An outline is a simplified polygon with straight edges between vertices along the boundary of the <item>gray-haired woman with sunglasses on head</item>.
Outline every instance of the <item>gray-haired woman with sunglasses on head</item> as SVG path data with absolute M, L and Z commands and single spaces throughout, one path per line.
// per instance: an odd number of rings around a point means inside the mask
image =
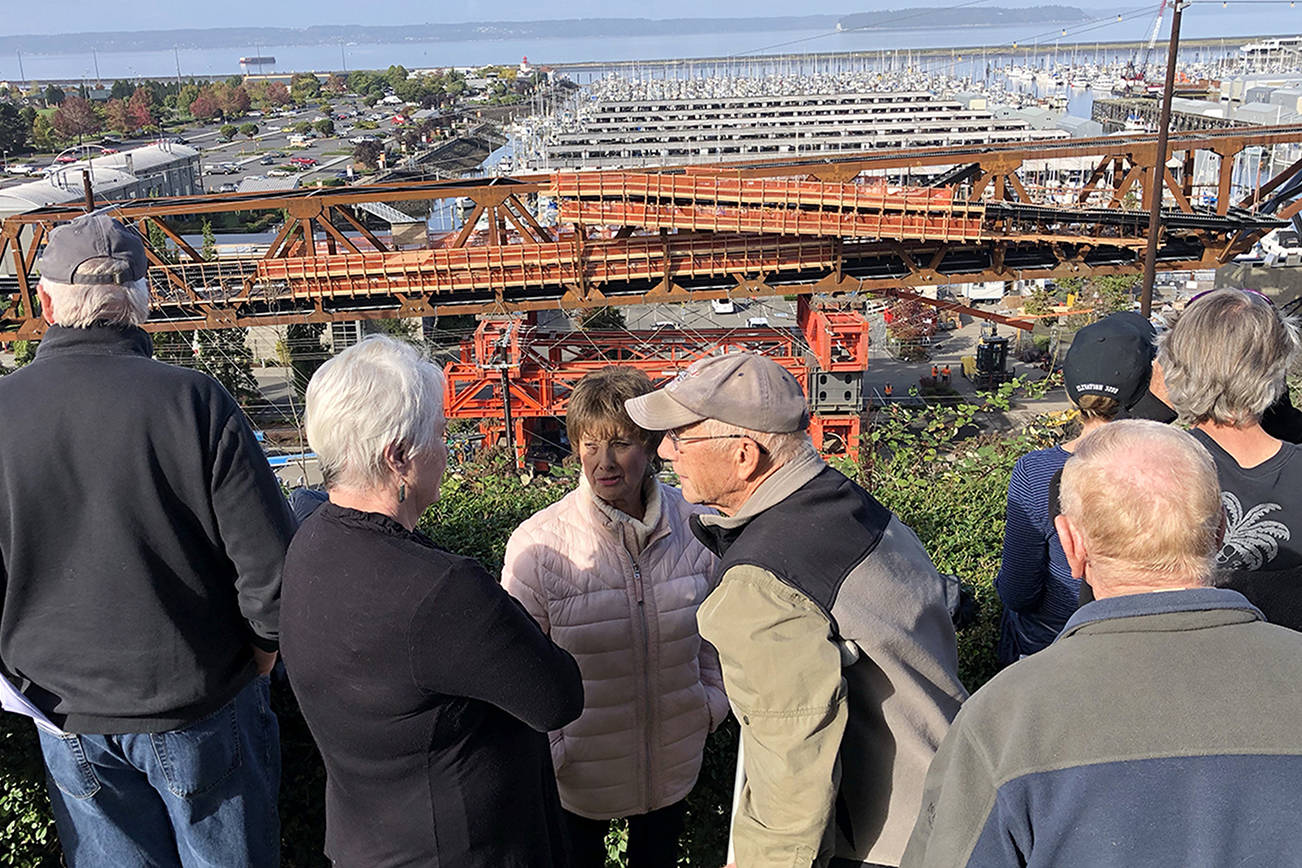
M 1275 438 L 1261 426 L 1262 414 L 1280 398 L 1287 374 L 1300 346 L 1297 326 L 1260 293 L 1230 289 L 1216 291 L 1193 300 L 1161 341 L 1158 357 L 1170 402 L 1211 454 L 1217 466 L 1226 518 L 1224 541 L 1216 560 L 1224 575 L 1219 584 L 1242 592 L 1274 623 L 1302 630 L 1302 448 Z

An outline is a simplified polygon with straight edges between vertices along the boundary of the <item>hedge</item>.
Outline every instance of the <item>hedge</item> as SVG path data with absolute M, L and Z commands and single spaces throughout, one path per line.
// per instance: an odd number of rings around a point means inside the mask
M 1055 433 L 1038 422 L 1012 435 L 979 435 L 977 407 L 962 406 L 916 411 L 899 408 L 878 415 L 868 435 L 872 460 L 859 467 L 841 462 L 840 469 L 857 476 L 921 538 L 940 570 L 956 574 L 973 586 L 982 605 L 979 621 L 960 636 L 960 676 L 974 690 L 994 673 L 999 610 L 992 583 L 1000 555 L 1006 486 L 1012 464 L 1020 454 L 1051 441 Z M 478 558 L 492 569 L 500 568 L 507 536 L 525 518 L 564 495 L 573 485 L 573 470 L 563 470 L 553 478 L 522 479 L 499 454 L 464 465 L 446 479 L 441 500 L 422 520 L 422 528 L 442 547 Z M 61 860 L 44 785 L 38 744 L 32 727 L 16 715 L 0 714 L 0 866 L 58 866 Z M 324 829 L 324 769 L 288 686 L 278 679 L 273 682 L 273 704 L 280 719 L 283 761 L 281 800 L 283 859 L 285 866 L 327 866 L 321 853 Z M 716 867 L 724 862 L 737 740 L 736 724 L 730 720 L 708 739 L 701 780 L 689 797 L 681 865 Z M 625 833 L 617 826 L 607 840 L 612 865 L 620 865 Z M 989 409 L 1003 409 L 1010 390 L 1006 388 Z

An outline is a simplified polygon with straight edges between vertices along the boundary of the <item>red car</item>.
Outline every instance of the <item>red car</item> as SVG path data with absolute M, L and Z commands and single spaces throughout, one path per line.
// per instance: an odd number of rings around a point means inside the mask
M 317 160 L 309 157 L 293 157 L 289 159 L 289 163 L 305 168 L 317 165 Z
M 76 156 L 67 154 L 61 154 L 56 156 L 54 160 L 57 163 L 67 164 L 77 162 L 78 158 Z

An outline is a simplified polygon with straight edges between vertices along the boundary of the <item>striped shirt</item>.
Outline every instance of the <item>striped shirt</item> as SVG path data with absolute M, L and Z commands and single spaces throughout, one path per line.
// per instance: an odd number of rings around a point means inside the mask
M 1002 562 L 995 586 L 1004 607 L 999 648 L 1000 662 L 1008 663 L 1049 646 L 1078 607 L 1080 581 L 1073 578 L 1049 513 L 1049 493 L 1052 479 L 1063 467 L 1071 453 L 1058 446 L 1027 453 L 1016 462 L 1009 481 Z

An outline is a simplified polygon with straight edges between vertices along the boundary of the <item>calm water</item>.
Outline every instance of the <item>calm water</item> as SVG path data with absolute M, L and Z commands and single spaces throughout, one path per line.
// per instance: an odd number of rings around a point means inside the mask
M 396 63 L 412 68 L 518 63 L 526 55 L 532 64 L 563 65 L 576 62 L 705 57 L 744 57 L 760 54 L 877 51 L 926 47 L 981 46 L 1021 55 L 1028 46 L 1052 46 L 1055 41 L 1083 43 L 1147 39 L 1153 26 L 1151 14 L 1094 26 L 1069 28 L 1066 38 L 1053 27 L 935 29 L 910 31 L 831 33 L 823 31 L 797 31 L 612 38 L 462 41 L 458 42 L 295 46 L 249 45 L 242 48 L 162 50 L 92 54 L 90 44 L 80 53 L 52 55 L 22 54 L 11 54 L 0 58 L 0 79 L 96 79 L 96 61 L 100 79 L 177 75 L 222 75 L 238 74 L 240 55 L 273 55 L 278 62 L 267 72 L 383 68 Z M 1302 33 L 1302 8 L 1274 8 L 1268 18 L 1199 3 L 1185 13 L 1182 30 L 1183 38 L 1244 37 L 1268 32 L 1283 35 Z M 1167 30 L 1164 26 L 1155 60 L 1160 63 Z

